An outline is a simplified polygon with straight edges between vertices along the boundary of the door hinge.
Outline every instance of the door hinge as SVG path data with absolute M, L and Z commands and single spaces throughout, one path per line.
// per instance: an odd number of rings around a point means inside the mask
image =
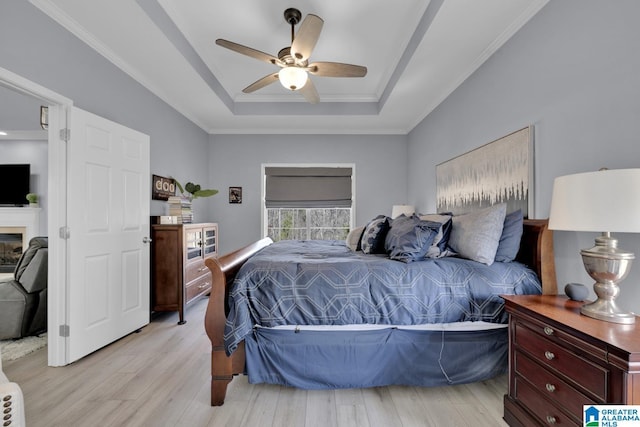
M 70 130 L 69 128 L 65 128 L 60 130 L 60 139 L 66 141 L 64 142 L 68 142 L 70 138 Z
M 69 337 L 70 335 L 69 325 L 64 324 L 59 326 L 59 335 L 62 337 Z
M 59 237 L 62 239 L 66 240 L 70 238 L 70 232 L 69 227 L 64 226 L 59 228 Z

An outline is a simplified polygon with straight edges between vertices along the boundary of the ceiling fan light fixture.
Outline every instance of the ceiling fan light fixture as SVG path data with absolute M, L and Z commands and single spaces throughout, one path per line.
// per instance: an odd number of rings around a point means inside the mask
M 278 74 L 279 80 L 280 82 L 285 88 L 293 91 L 301 89 L 305 84 L 308 77 L 307 73 L 304 69 L 294 66 L 289 66 L 281 69 Z

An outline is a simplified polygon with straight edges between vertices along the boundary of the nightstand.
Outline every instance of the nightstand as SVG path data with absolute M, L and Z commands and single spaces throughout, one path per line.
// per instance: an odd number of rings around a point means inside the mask
M 602 321 L 581 315 L 579 311 L 583 303 L 569 300 L 566 296 L 546 295 L 522 295 L 518 296 L 504 296 L 506 310 L 509 314 L 509 389 L 504 398 L 504 420 L 511 426 L 582 426 L 583 404 L 640 404 L 640 319 L 637 324 L 626 325 Z

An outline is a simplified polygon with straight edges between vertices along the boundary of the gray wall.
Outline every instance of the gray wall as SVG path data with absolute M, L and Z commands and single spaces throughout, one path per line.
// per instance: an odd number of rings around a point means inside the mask
M 208 177 L 207 156 L 202 154 L 208 152 L 208 134 L 188 120 L 89 47 L 26 1 L 22 0 L 2 0 L 0 7 L 0 66 L 20 75 L 72 100 L 76 106 L 149 135 L 151 140 L 151 172 L 163 176 L 173 176 L 182 181 L 205 182 Z M 164 215 L 165 202 L 151 201 L 151 215 Z M 201 220 L 208 220 L 208 205 L 198 206 Z M 0 99 L 0 115 L 12 106 Z
M 220 225 L 220 247 L 223 253 L 243 246 L 261 237 L 261 164 L 269 163 L 354 163 L 356 171 L 356 225 L 362 225 L 378 214 L 390 214 L 392 205 L 407 202 L 407 175 L 406 171 L 407 155 L 407 145 L 406 136 L 286 135 L 212 135 L 211 139 L 210 162 L 210 185 L 221 192 L 210 199 L 212 216 Z M 230 186 L 243 186 L 243 204 L 228 204 L 228 190 Z
M 553 180 L 557 176 L 607 167 L 612 169 L 640 167 L 640 138 L 637 125 L 640 112 L 640 29 L 636 21 L 640 13 L 640 2 L 633 0 L 618 0 L 611 2 L 595 0 L 566 0 L 549 2 L 540 12 L 409 135 L 409 201 L 426 210 L 435 210 L 435 165 L 441 162 L 530 124 L 535 125 L 535 218 L 548 217 Z M 586 283 L 591 288 L 592 281 L 585 272 L 579 254 L 579 249 L 593 246 L 594 233 L 555 232 L 556 259 L 560 289 L 569 281 Z M 640 313 L 640 265 L 636 265 L 627 279 L 623 282 L 620 301 L 625 308 Z M 640 255 L 640 236 L 620 234 L 620 246 Z

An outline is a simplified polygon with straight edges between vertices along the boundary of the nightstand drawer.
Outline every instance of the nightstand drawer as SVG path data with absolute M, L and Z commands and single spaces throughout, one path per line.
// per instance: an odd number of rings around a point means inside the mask
M 543 397 L 531 386 L 525 381 L 518 377 L 515 377 L 515 398 L 538 418 L 542 425 L 557 426 L 578 426 L 580 425 L 562 411 L 562 410 L 555 406 L 549 401 Z
M 516 373 L 531 384 L 542 395 L 546 396 L 575 416 L 582 414 L 583 409 L 583 405 L 592 404 L 605 403 L 602 401 L 597 401 L 586 396 L 575 388 L 569 383 L 563 380 L 551 372 L 545 369 L 521 352 L 517 351 L 514 354 L 514 368 Z M 576 418 L 575 421 L 580 422 L 581 418 Z
M 193 282 L 188 284 L 185 290 L 186 294 L 186 302 L 188 303 L 194 298 L 202 294 L 211 290 L 212 286 L 211 279 L 211 275 L 206 275 Z
M 562 376 L 569 379 L 584 390 L 584 392 L 593 395 L 595 400 L 607 402 L 607 389 L 608 371 L 602 367 L 578 355 L 545 337 L 540 335 L 517 321 L 515 336 L 515 344 L 532 358 L 542 364 L 551 368 L 557 372 L 562 373 Z

